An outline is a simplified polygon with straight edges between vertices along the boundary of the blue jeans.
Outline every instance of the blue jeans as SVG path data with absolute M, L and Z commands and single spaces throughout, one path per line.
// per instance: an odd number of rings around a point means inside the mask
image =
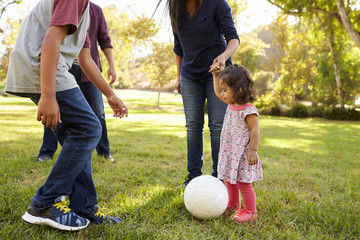
M 80 66 L 74 64 L 69 71 L 75 78 L 81 90 L 90 106 L 99 120 L 102 126 L 102 132 L 101 137 L 96 147 L 97 154 L 103 156 L 109 156 L 110 154 L 109 142 L 107 132 L 107 128 L 105 118 L 104 106 L 103 102 L 102 93 L 90 82 L 81 82 L 81 76 L 82 72 Z M 47 156 L 52 158 L 57 149 L 57 140 L 55 136 L 49 128 L 44 127 L 43 143 L 39 151 L 38 157 L 42 157 Z
M 208 125 L 210 130 L 211 146 L 212 158 L 213 162 L 212 169 L 213 167 L 212 175 L 216 177 L 217 173 L 218 156 L 220 145 L 220 136 L 224 117 L 227 105 L 220 100 L 215 94 L 213 86 L 213 80 L 212 76 L 206 78 L 193 80 L 182 76 L 180 78 L 180 84 L 186 120 L 187 136 L 187 154 L 188 164 L 187 162 L 188 177 L 193 178 L 202 175 L 203 155 L 203 130 L 205 110 L 205 100 L 207 100 L 208 114 L 209 121 Z
M 63 195 L 68 195 L 70 202 L 70 208 L 79 215 L 84 214 L 88 214 L 95 209 L 98 201 L 95 188 L 92 177 L 91 156 L 100 138 L 102 129 L 99 121 L 86 100 L 79 88 L 75 88 L 65 91 L 57 92 L 56 97 L 60 110 L 62 123 L 58 124 L 54 133 L 62 145 L 62 149 L 45 183 L 38 190 L 32 201 L 35 206 L 39 208 L 45 208 L 51 206 L 56 198 Z M 38 105 L 40 94 L 32 94 L 28 97 Z

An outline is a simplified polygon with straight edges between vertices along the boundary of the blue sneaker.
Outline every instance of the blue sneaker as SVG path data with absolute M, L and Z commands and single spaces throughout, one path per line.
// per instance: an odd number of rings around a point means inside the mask
M 36 159 L 38 160 L 36 161 L 43 162 L 47 161 L 52 160 L 52 157 L 50 156 L 40 156 Z
M 35 205 L 31 204 L 29 209 L 25 213 L 22 217 L 24 221 L 32 224 L 43 225 L 47 225 L 57 229 L 70 231 L 74 231 L 86 228 L 89 225 L 90 221 L 77 215 L 76 213 L 72 212 L 70 208 L 68 208 L 64 197 L 60 197 L 55 200 L 55 204 L 49 207 L 44 209 L 35 207 Z
M 96 207 L 92 213 L 87 215 L 80 215 L 83 217 L 88 219 L 92 222 L 96 224 L 107 224 L 109 225 L 114 224 L 118 224 L 123 220 L 119 217 L 110 217 L 106 215 L 105 214 L 103 209 Z

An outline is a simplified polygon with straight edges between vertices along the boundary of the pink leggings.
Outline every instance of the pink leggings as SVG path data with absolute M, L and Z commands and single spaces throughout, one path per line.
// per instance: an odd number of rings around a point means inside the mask
M 252 213 L 256 213 L 256 195 L 252 185 L 252 183 L 245 183 L 237 182 L 236 184 L 232 184 L 228 182 L 225 181 L 229 196 L 229 200 L 227 208 L 236 208 L 240 207 L 240 194 L 238 193 L 241 193 L 243 199 L 244 205 L 245 210 L 251 211 Z

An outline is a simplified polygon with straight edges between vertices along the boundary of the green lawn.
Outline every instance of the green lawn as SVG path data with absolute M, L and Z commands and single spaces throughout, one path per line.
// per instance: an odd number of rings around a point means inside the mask
M 0 97 L 0 239 L 258 239 L 360 239 L 360 139 L 360 122 L 329 121 L 320 119 L 296 119 L 261 116 L 261 142 L 259 148 L 259 154 L 262 160 L 264 172 L 264 180 L 254 184 L 257 195 L 257 206 L 259 218 L 254 222 L 241 225 L 231 222 L 229 212 L 214 220 L 200 221 L 193 218 L 187 211 L 183 203 L 183 190 L 176 187 L 182 183 L 186 175 L 186 137 L 184 116 L 180 96 L 173 94 L 161 94 L 161 109 L 155 109 L 157 94 L 149 92 L 117 91 L 119 95 L 129 107 L 129 117 L 121 120 L 113 118 L 109 107 L 106 107 L 108 129 L 111 151 L 117 162 L 111 163 L 93 154 L 93 176 L 98 192 L 99 206 L 107 208 L 112 215 L 123 216 L 123 223 L 115 226 L 104 226 L 90 225 L 87 229 L 76 232 L 64 232 L 47 227 L 27 224 L 20 218 L 29 205 L 36 190 L 45 180 L 55 160 L 43 163 L 37 162 L 36 158 L 42 139 L 43 126 L 36 119 L 36 107 L 29 99 L 10 97 Z M 211 174 L 211 159 L 208 128 L 205 126 L 204 174 Z

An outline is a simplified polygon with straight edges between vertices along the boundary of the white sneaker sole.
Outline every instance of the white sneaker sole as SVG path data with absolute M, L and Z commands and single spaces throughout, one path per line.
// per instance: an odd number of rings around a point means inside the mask
M 87 222 L 86 225 L 77 227 L 60 224 L 48 218 L 37 217 L 30 214 L 26 211 L 22 218 L 25 221 L 32 224 L 43 225 L 47 225 L 57 229 L 69 231 L 75 231 L 80 230 L 85 228 L 89 225 L 90 221 L 87 219 L 86 218 Z

